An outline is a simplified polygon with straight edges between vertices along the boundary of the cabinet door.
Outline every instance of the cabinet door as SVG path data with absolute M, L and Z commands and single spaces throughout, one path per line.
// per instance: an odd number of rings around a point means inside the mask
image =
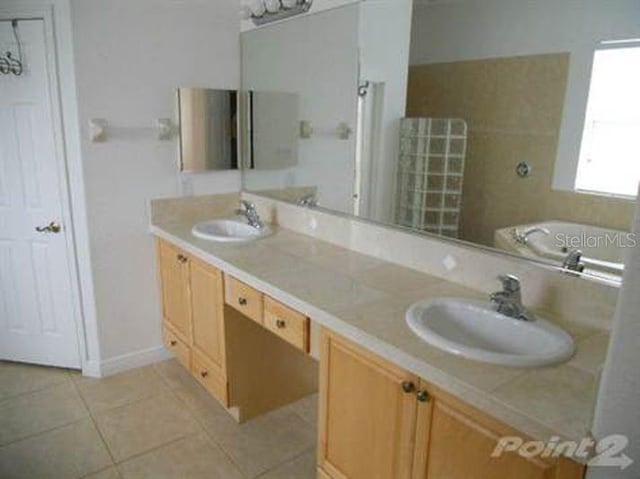
M 223 372 L 225 363 L 224 318 L 224 300 L 222 272 L 214 267 L 192 258 L 190 264 L 191 319 L 192 323 L 192 348 L 202 355 Z
M 498 458 L 492 458 L 491 455 L 499 439 L 504 436 L 522 436 L 518 432 L 470 407 L 442 391 L 435 391 L 422 382 L 420 390 L 433 391 L 428 401 L 419 403 L 416 433 L 416 448 L 413 479 L 581 479 L 584 474 L 584 468 L 578 464 L 567 459 L 548 461 L 538 458 L 525 458 L 514 452 L 506 452 Z
M 323 333 L 322 341 L 320 383 L 319 465 L 324 472 L 333 479 L 405 479 L 410 477 L 412 458 L 414 447 L 414 433 L 417 403 L 414 391 L 406 392 L 402 388 L 416 383 L 417 379 L 408 373 L 353 345 L 329 333 Z
M 160 240 L 158 244 L 164 318 L 177 336 L 189 346 L 191 343 L 189 284 L 189 259 L 186 254 L 172 245 Z

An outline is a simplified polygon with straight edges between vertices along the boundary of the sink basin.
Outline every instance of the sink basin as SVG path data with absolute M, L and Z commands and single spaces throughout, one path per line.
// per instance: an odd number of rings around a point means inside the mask
M 560 363 L 571 357 L 575 349 L 573 339 L 566 332 L 541 318 L 531 321 L 516 320 L 494 311 L 492 303 L 454 298 L 439 298 L 419 302 L 411 306 L 406 313 L 406 321 L 411 330 L 424 341 L 443 350 L 472 360 L 514 367 L 533 367 Z
M 261 229 L 258 229 L 246 223 L 240 221 L 227 219 L 213 220 L 201 222 L 195 225 L 192 229 L 192 234 L 197 237 L 203 239 L 218 242 L 245 242 L 257 240 L 263 238 L 272 234 L 272 230 L 266 226 Z

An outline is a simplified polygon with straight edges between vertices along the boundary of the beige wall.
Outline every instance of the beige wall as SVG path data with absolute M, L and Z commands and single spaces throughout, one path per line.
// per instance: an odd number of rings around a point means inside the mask
M 551 188 L 569 66 L 569 53 L 561 53 L 410 66 L 407 102 L 407 117 L 458 117 L 468 121 L 469 131 L 461 223 L 462 239 L 493 246 L 493 234 L 496 229 L 524 223 L 556 219 L 628 230 L 631 225 L 635 202 L 592 195 L 555 191 Z M 514 171 L 519 161 L 526 161 L 534 168 L 528 178 L 519 178 Z

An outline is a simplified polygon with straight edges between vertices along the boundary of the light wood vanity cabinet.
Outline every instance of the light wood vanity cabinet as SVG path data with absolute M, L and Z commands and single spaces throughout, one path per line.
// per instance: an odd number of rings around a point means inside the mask
M 185 344 L 190 344 L 191 340 L 189 281 L 189 258 L 181 250 L 166 242 L 160 241 L 158 251 L 162 289 L 163 311 L 164 321 L 169 324 L 176 336 Z
M 321 347 L 319 449 L 319 464 L 321 472 L 334 479 L 402 479 L 410 477 L 414 430 L 417 404 L 414 395 L 403 391 L 403 385 L 417 384 L 417 378 L 369 353 L 331 334 L 323 334 Z
M 512 452 L 493 459 L 490 455 L 500 437 L 520 434 L 450 395 L 423 382 L 372 354 L 331 333 L 323 332 L 322 341 L 320 403 L 319 479 L 581 479 L 584 475 L 584 467 L 567 459 L 545 461 L 537 458 L 524 458 Z
M 215 268 L 191 256 L 167 242 L 159 241 L 158 244 L 164 316 L 163 335 L 167 347 L 206 389 L 224 405 L 228 405 L 228 393 L 226 373 L 225 333 L 224 318 L 224 289 L 222 272 Z
M 238 421 L 270 411 L 317 391 L 317 364 L 309 355 L 309 318 L 266 296 L 261 292 L 183 251 L 174 245 L 158 239 L 158 253 L 163 305 L 163 339 L 166 346 L 206 390 L 223 404 Z

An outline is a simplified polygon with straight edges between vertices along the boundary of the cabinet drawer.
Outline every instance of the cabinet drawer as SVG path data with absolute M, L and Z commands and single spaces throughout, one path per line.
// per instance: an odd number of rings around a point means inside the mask
M 228 407 L 228 394 L 227 381 L 224 373 L 210 361 L 196 351 L 192 352 L 191 370 L 192 374 L 201 385 L 211 394 L 226 407 Z
M 289 343 L 305 352 L 309 352 L 309 319 L 300 313 L 265 295 L 264 302 L 264 326 L 271 331 Z
M 163 341 L 165 345 L 183 366 L 189 370 L 191 367 L 191 352 L 189 346 L 179 339 L 177 335 L 169 327 L 166 323 L 163 326 Z
M 226 274 L 225 276 L 225 302 L 229 305 L 242 313 L 246 316 L 260 324 L 263 324 L 263 294 L 251 287 Z

